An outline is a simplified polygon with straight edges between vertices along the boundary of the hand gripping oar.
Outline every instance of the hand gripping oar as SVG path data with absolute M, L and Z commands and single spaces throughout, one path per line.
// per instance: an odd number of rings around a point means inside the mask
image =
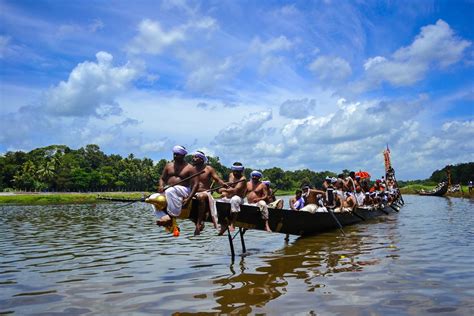
M 205 172 L 205 170 L 201 170 L 201 171 L 194 174 L 181 180 L 176 183 L 169 185 L 168 185 L 163 188 L 164 190 L 164 191 L 172 187 L 183 183 Z M 150 194 L 150 195 L 141 199 L 139 199 L 118 207 L 116 208 L 122 208 L 130 205 L 137 202 L 143 202 L 153 194 Z
M 166 190 L 177 185 L 179 185 L 201 174 L 205 172 L 204 168 L 203 170 L 200 171 L 179 181 L 176 183 L 169 185 L 165 186 L 163 189 L 164 192 Z
M 226 186 L 232 185 L 242 182 L 246 181 L 246 179 L 242 179 L 234 182 L 228 182 L 223 185 L 215 187 L 216 188 L 212 188 L 205 191 L 206 192 L 211 192 L 222 188 Z

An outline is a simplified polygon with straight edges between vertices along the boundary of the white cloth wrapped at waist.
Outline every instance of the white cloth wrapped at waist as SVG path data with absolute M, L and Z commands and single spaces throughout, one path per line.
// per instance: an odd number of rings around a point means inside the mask
M 211 192 L 203 191 L 204 192 L 199 192 L 196 194 L 201 195 L 205 194 L 207 196 L 209 204 L 209 207 L 210 213 L 212 217 L 215 221 L 217 224 L 218 219 L 218 215 L 216 207 L 216 202 L 214 198 L 213 197 Z
M 165 192 L 167 203 L 167 211 L 170 216 L 176 217 L 180 215 L 182 208 L 183 204 L 183 200 L 189 196 L 190 192 L 190 188 L 183 186 L 179 185 L 175 185 L 175 186 L 168 188 Z
M 219 201 L 230 203 L 231 207 L 231 211 L 232 213 L 236 213 L 240 212 L 240 205 L 242 205 L 244 201 L 240 196 L 236 195 L 235 195 L 230 198 L 221 198 Z

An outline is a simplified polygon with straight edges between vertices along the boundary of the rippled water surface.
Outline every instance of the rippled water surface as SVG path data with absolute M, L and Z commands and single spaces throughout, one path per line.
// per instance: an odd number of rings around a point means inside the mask
M 291 237 L 287 244 L 282 234 L 248 231 L 245 235 L 248 251 L 242 257 L 240 242 L 235 240 L 237 257 L 232 265 L 227 237 L 219 237 L 209 224 L 201 236 L 193 237 L 193 223 L 181 222 L 181 237 L 174 238 L 155 225 L 148 206 L 137 204 L 117 209 L 118 204 L 47 206 L 0 206 L 0 313 L 31 314 L 112 314 L 233 313 L 237 314 L 370 315 L 474 315 L 474 201 L 466 199 L 408 196 L 401 212 L 345 228 L 346 238 L 336 231 L 305 238 Z

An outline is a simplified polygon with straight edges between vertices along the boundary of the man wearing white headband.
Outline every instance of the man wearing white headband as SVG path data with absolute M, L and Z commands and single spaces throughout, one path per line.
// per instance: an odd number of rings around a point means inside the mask
M 261 182 L 262 175 L 263 176 L 261 172 L 255 170 L 250 173 L 251 180 L 247 182 L 247 200 L 250 205 L 258 206 L 262 215 L 262 219 L 264 220 L 265 224 L 265 231 L 272 232 L 268 224 L 268 207 L 265 201 L 268 197 L 268 190 L 267 186 Z
M 182 207 L 187 205 L 194 194 L 197 191 L 199 183 L 197 177 L 193 177 L 181 183 L 182 180 L 196 174 L 195 170 L 192 165 L 188 164 L 184 159 L 187 152 L 185 147 L 177 145 L 173 147 L 173 160 L 165 165 L 162 175 L 159 180 L 158 193 L 165 193 L 167 204 L 166 212 L 161 212 L 155 211 L 155 215 L 159 217 L 157 224 L 166 226 L 167 223 L 171 221 L 171 217 L 178 217 L 181 213 Z M 165 186 L 172 186 L 167 189 L 165 191 Z
M 283 199 L 276 199 L 273 189 L 271 187 L 271 183 L 269 180 L 265 180 L 261 182 L 263 183 L 267 186 L 268 192 L 268 196 L 267 200 L 265 200 L 269 208 L 280 209 L 284 208 L 283 207 L 284 202 Z
M 240 211 L 240 205 L 242 205 L 245 197 L 246 189 L 246 179 L 243 173 L 244 171 L 244 166 L 239 162 L 235 162 L 231 168 L 231 172 L 229 176 L 229 188 L 222 188 L 217 191 L 223 195 L 220 201 L 226 202 L 230 202 L 231 206 L 231 215 L 230 222 L 228 227 L 231 232 L 235 231 L 234 225 L 237 215 Z M 222 235 L 227 228 L 222 224 L 221 230 L 219 234 Z
M 213 180 L 220 186 L 228 186 L 217 174 L 216 170 L 211 165 L 207 165 L 208 159 L 202 151 L 197 151 L 193 153 L 192 162 L 195 172 L 205 171 L 197 177 L 199 181 L 199 186 L 195 197 L 199 200 L 198 215 L 194 235 L 199 235 L 204 228 L 204 220 L 207 214 L 210 213 L 213 222 L 214 228 L 218 227 L 218 222 L 216 206 L 214 198 L 212 196 L 211 185 Z

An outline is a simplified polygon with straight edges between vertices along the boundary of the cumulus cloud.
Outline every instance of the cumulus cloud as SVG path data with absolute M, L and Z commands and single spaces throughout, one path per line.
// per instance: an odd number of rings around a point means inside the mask
M 138 31 L 138 35 L 133 39 L 128 47 L 128 52 L 135 54 L 143 53 L 154 54 L 159 54 L 168 46 L 185 39 L 185 33 L 182 28 L 178 28 L 167 31 L 164 30 L 159 22 L 146 19 L 139 23 Z
M 294 100 L 288 100 L 284 102 L 280 105 L 279 113 L 280 115 L 288 118 L 299 119 L 304 118 L 309 116 L 311 112 L 315 109 L 316 105 L 316 101 L 314 99 L 310 99 L 304 98 L 306 99 Z
M 309 69 L 314 72 L 317 77 L 322 81 L 338 82 L 347 79 L 351 75 L 352 71 L 351 67 L 347 61 L 342 58 L 338 57 L 326 56 L 319 56 L 309 65 Z
M 338 104 L 339 110 L 326 116 L 320 117 L 311 116 L 307 118 L 298 120 L 294 120 L 284 126 L 282 130 L 282 134 L 287 140 L 288 144 L 292 145 L 301 142 L 309 144 L 326 144 L 359 140 L 377 136 L 377 135 L 389 133 L 393 129 L 398 129 L 401 121 L 408 121 L 422 109 L 420 102 L 381 102 L 375 103 L 371 102 L 365 103 L 356 102 L 352 103 L 341 99 Z
M 100 117 L 120 114 L 121 110 L 119 105 L 115 100 L 116 96 L 126 90 L 132 81 L 138 78 L 142 71 L 141 66 L 128 63 L 120 67 L 114 67 L 112 64 L 113 56 L 106 52 L 99 52 L 96 54 L 97 62 L 92 62 L 86 61 L 76 66 L 72 71 L 67 81 L 62 81 L 56 86 L 45 92 L 44 109 L 51 114 L 65 116 L 89 116 L 94 115 Z
M 272 119 L 272 111 L 261 111 L 263 112 L 252 113 L 245 117 L 241 122 L 232 124 L 220 131 L 214 140 L 217 145 L 229 148 L 233 146 L 237 146 L 250 144 L 258 142 L 262 135 L 265 131 L 263 125 Z
M 134 54 L 140 54 L 144 53 L 151 54 L 160 54 L 167 48 L 173 45 L 188 40 L 188 32 L 207 30 L 212 31 L 218 28 L 216 20 L 210 17 L 202 17 L 202 18 L 180 25 L 169 30 L 164 30 L 160 22 L 148 19 L 141 21 L 138 27 L 138 33 L 127 47 L 128 52 Z
M 442 20 L 438 20 L 435 24 L 422 27 L 420 32 L 409 46 L 401 48 L 394 52 L 390 58 L 379 56 L 370 58 L 365 62 L 364 67 L 366 71 L 366 75 L 365 90 L 374 84 L 379 84 L 385 81 L 397 86 L 404 86 L 413 84 L 423 79 L 429 70 L 438 68 L 443 69 L 461 60 L 465 51 L 472 43 L 456 36 L 448 24 Z

